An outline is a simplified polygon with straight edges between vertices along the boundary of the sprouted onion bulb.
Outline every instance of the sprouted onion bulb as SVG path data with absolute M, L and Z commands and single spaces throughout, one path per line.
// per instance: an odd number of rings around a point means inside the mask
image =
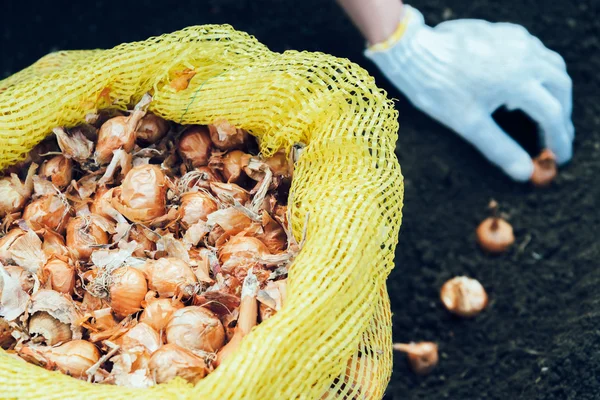
M 425 375 L 430 373 L 438 363 L 439 358 L 438 353 L 438 347 L 435 343 L 429 342 L 420 342 L 418 343 L 408 343 L 410 344 L 398 343 L 393 345 L 394 350 L 400 351 L 407 354 L 409 365 L 414 373 L 418 375 Z
M 488 301 L 488 297 L 486 292 L 482 285 L 477 280 L 463 276 L 450 279 L 442 287 L 440 293 L 441 300 L 447 310 L 456 315 L 463 317 L 473 317 L 480 313 L 487 305 Z
M 515 239 L 512 226 L 505 220 L 499 217 L 489 217 L 481 222 L 476 231 L 477 241 L 482 249 L 490 253 L 501 253 L 507 250 L 514 243 Z

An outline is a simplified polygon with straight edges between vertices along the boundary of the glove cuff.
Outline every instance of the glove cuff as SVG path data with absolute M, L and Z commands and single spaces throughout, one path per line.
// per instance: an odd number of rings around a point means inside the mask
M 411 36 L 424 25 L 424 17 L 418 10 L 408 5 L 404 5 L 403 10 L 403 14 L 395 31 L 386 41 L 368 47 L 365 51 L 365 56 L 372 60 L 382 53 L 384 53 L 390 50 L 404 42 L 408 41 Z

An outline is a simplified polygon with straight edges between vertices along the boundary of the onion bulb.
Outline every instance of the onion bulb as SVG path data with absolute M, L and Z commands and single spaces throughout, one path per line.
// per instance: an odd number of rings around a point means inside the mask
M 139 321 L 147 324 L 159 332 L 165 329 L 174 312 L 184 307 L 183 303 L 179 299 L 160 298 L 150 300 L 144 309 L 139 319 Z
M 146 262 L 143 268 L 148 280 L 148 285 L 150 289 L 156 291 L 162 297 L 172 297 L 178 295 L 182 295 L 188 297 L 192 295 L 196 292 L 197 284 L 197 279 L 190 265 L 184 261 L 180 259 L 172 257 L 165 257 L 158 260 L 150 260 Z
M 231 238 L 228 242 L 219 249 L 218 254 L 221 265 L 225 271 L 240 265 L 246 265 L 254 263 L 261 259 L 265 255 L 270 254 L 268 249 L 262 241 L 253 237 L 237 236 Z
M 65 343 L 57 347 L 53 347 L 30 345 L 25 346 L 19 350 L 19 355 L 26 360 L 46 367 L 52 369 L 56 368 L 62 372 L 77 378 L 84 377 L 87 370 L 99 361 L 100 357 L 100 353 L 96 347 L 90 342 L 83 340 L 74 340 Z
M 0 348 L 7 350 L 12 344 L 14 341 L 14 339 L 11 334 L 12 330 L 12 329 L 9 324 L 5 319 L 0 317 Z
M 24 183 L 21 181 L 16 174 L 11 174 L 11 176 L 0 179 L 0 217 L 22 210 L 33 191 L 33 176 L 35 172 L 36 164 L 32 164 L 28 172 L 28 175 Z
M 545 149 L 533 160 L 534 170 L 530 179 L 534 186 L 541 187 L 548 186 L 557 174 L 556 158 L 553 152 L 549 149 Z
M 135 133 L 137 140 L 143 144 L 152 144 L 157 142 L 163 138 L 167 133 L 169 129 L 169 123 L 165 119 L 153 114 L 148 114 L 143 117 L 138 125 Z
M 110 162 L 113 156 L 114 150 L 122 149 L 126 152 L 130 152 L 134 147 L 136 136 L 136 129 L 145 112 L 140 109 L 136 105 L 136 108 L 130 116 L 120 116 L 114 117 L 103 123 L 98 132 L 98 139 L 96 144 L 95 159 L 98 164 L 106 164 Z
M 290 178 L 292 174 L 289 160 L 284 151 L 279 151 L 271 157 L 264 159 L 264 161 L 268 166 L 272 172 L 275 177 Z
M 132 256 L 139 257 L 146 257 L 146 252 L 150 252 L 156 250 L 156 244 L 146 235 L 147 229 L 137 224 L 132 226 L 129 232 L 129 240 L 138 243 L 138 246 L 134 252 Z
M 222 167 L 221 171 L 225 180 L 229 183 L 238 183 L 243 177 L 244 168 L 248 165 L 249 160 L 251 156 L 239 150 L 235 150 L 230 152 L 229 152 L 224 156 L 222 158 Z
M 407 355 L 409 364 L 414 373 L 418 375 L 427 375 L 433 370 L 438 363 L 438 347 L 435 343 L 429 342 L 420 342 L 418 343 L 412 343 L 408 344 L 398 343 L 393 345 L 394 350 L 405 352 Z
M 222 150 L 233 150 L 242 148 L 248 140 L 248 133 L 242 129 L 239 129 L 229 123 L 227 120 L 221 119 L 208 126 L 210 133 L 210 137 L 216 147 Z
M 478 226 L 476 231 L 477 241 L 481 248 L 487 252 L 497 254 L 506 251 L 514 243 L 515 239 L 512 226 L 504 219 L 497 217 L 488 217 Z
M 112 205 L 112 200 L 115 192 L 115 188 L 108 189 L 100 188 L 95 193 L 93 201 L 90 206 L 91 213 L 96 214 L 108 219 L 114 219 L 115 211 L 116 211 Z
M 72 295 L 74 291 L 76 280 L 76 274 L 75 267 L 59 258 L 53 258 L 45 264 L 42 270 L 42 274 L 46 277 L 52 289 L 58 292 Z
M 29 322 L 29 334 L 33 337 L 33 341 L 37 343 L 43 342 L 49 346 L 53 346 L 60 343 L 64 343 L 70 341 L 72 338 L 72 331 L 70 325 L 55 318 L 46 312 L 37 312 L 30 317 Z
M 231 236 L 236 235 L 251 226 L 253 222 L 248 216 L 239 210 L 233 207 L 229 207 L 214 212 L 209 215 L 207 222 L 209 226 L 213 226 L 217 225 L 223 229 L 223 232 Z
M 204 360 L 191 352 L 174 344 L 167 344 L 158 349 L 152 356 L 149 364 L 151 375 L 155 377 L 156 383 L 165 383 L 176 377 L 180 377 L 193 384 L 197 383 L 209 373 L 209 369 Z
M 262 212 L 262 233 L 255 234 L 254 236 L 264 243 L 271 253 L 276 253 L 285 249 L 288 238 L 282 226 L 272 218 L 267 212 Z
M 73 165 L 72 160 L 62 155 L 57 155 L 45 161 L 40 167 L 38 173 L 40 177 L 49 181 L 60 190 L 62 190 L 70 184 L 72 179 Z
M 63 236 L 57 233 L 50 230 L 45 230 L 41 237 L 43 237 L 42 250 L 46 255 L 47 258 L 51 258 L 53 256 L 68 256 L 69 252 L 65 244 Z
M 96 220 L 93 216 L 75 217 L 71 219 L 67 225 L 66 243 L 70 251 L 76 259 L 88 260 L 95 249 L 95 246 L 107 244 L 109 240 L 108 234 Z
M 204 192 L 187 192 L 181 198 L 181 204 L 179 210 L 180 216 L 180 220 L 184 229 L 188 229 L 192 225 L 200 221 L 206 221 L 209 215 L 218 209 L 217 203 L 211 198 L 211 196 Z
M 442 287 L 440 291 L 440 297 L 442 302 L 447 310 L 456 315 L 463 317 L 472 317 L 480 313 L 487 305 L 488 301 L 488 297 L 486 292 L 482 285 L 477 280 L 469 278 L 465 276 L 461 276 L 448 280 Z
M 34 316 L 38 314 L 42 314 L 37 324 L 29 324 L 30 332 L 33 333 L 43 334 L 48 331 L 48 336 L 44 335 L 46 342 L 54 344 L 64 340 L 77 339 L 82 339 L 82 331 L 79 322 L 81 318 L 81 314 L 70 296 L 59 293 L 53 290 L 41 289 L 34 294 L 31 299 L 28 310 L 29 315 Z M 64 327 L 61 323 L 68 327 L 71 331 L 71 335 L 64 334 Z M 53 324 L 56 328 L 56 332 L 52 329 Z M 57 322 L 51 321 L 50 317 Z M 47 313 L 49 317 L 43 316 Z M 32 328 L 35 331 L 31 332 Z
M 4 263 L 8 263 L 12 259 L 12 255 L 10 251 L 10 248 L 17 239 L 26 234 L 26 232 L 19 228 L 13 228 L 4 236 L 0 240 L 0 262 Z
M 194 167 L 199 167 L 208 165 L 212 147 L 212 143 L 208 129 L 206 126 L 196 125 L 188 128 L 182 135 L 178 144 L 178 152 L 181 157 L 186 163 L 190 164 Z
M 167 183 L 164 174 L 158 166 L 146 164 L 135 167 L 128 172 L 120 187 L 116 189 L 115 194 L 112 200 L 112 205 L 122 214 L 130 220 L 135 222 L 146 223 L 164 215 L 166 211 L 166 201 Z
M 144 274 L 135 268 L 127 267 L 120 267 L 112 272 L 111 276 L 112 282 L 109 287 L 110 305 L 117 316 L 123 318 L 141 310 L 141 304 L 145 297 L 148 290 L 147 283 Z
M 37 229 L 46 228 L 60 233 L 64 232 L 65 226 L 69 218 L 69 205 L 65 198 L 58 195 L 45 195 L 29 203 L 25 208 L 22 217 L 32 229 Z
M 162 345 L 162 341 L 158 332 L 149 325 L 142 322 L 127 331 L 120 339 L 121 347 L 126 350 L 140 345 L 146 348 L 149 352 L 151 354 L 158 349 Z
M 166 327 L 166 339 L 169 344 L 175 344 L 186 349 L 194 351 L 199 350 L 209 352 L 216 352 L 225 344 L 225 332 L 222 324 L 218 317 L 208 309 L 198 306 L 189 306 L 176 311 L 173 315 L 171 320 Z
M 227 183 L 213 182 L 209 184 L 211 190 L 218 198 L 226 201 L 232 198 L 236 200 L 243 205 L 247 203 L 250 198 L 250 194 L 245 190 L 239 186 L 232 183 Z

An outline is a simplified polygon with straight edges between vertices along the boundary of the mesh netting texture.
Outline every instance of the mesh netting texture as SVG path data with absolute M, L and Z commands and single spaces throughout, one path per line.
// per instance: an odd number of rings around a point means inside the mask
M 29 364 L 0 350 L 0 398 L 37 399 L 85 398 L 91 399 L 286 399 L 381 398 L 391 375 L 391 313 L 385 282 L 393 264 L 403 200 L 403 179 L 394 153 L 397 137 L 397 114 L 392 103 L 365 70 L 347 60 L 320 53 L 297 52 L 273 53 L 249 35 L 226 26 L 196 26 L 141 42 L 123 44 L 108 50 L 68 51 L 49 54 L 30 67 L 0 82 L 0 170 L 19 160 L 57 126 L 70 127 L 82 123 L 86 114 L 102 107 L 107 93 L 113 106 L 124 110 L 148 92 L 153 96 L 149 110 L 162 117 L 183 124 L 207 124 L 223 118 L 257 136 L 262 153 L 269 156 L 281 148 L 290 149 L 296 143 L 306 144 L 294 171 L 290 200 L 294 235 L 300 239 L 308 213 L 307 241 L 289 270 L 288 297 L 282 310 L 250 332 L 237 352 L 195 386 L 179 379 L 147 389 L 133 389 L 85 382 Z M 177 92 L 168 85 L 178 72 L 189 68 L 196 72 L 187 89 Z

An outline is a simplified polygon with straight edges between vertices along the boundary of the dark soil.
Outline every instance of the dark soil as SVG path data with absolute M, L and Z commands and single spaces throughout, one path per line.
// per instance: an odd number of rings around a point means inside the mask
M 188 25 L 210 23 L 229 23 L 252 34 L 275 51 L 290 49 L 321 51 L 348 58 L 366 67 L 397 102 L 400 113 L 398 156 L 406 178 L 406 203 L 397 254 L 397 265 L 388 282 L 392 302 L 395 341 L 431 340 L 440 344 L 440 366 L 428 377 L 416 377 L 408 369 L 403 356 L 397 356 L 387 395 L 388 399 L 600 399 L 600 212 L 600 186 L 596 175 L 600 173 L 600 74 L 600 0 L 572 1 L 423 0 L 416 4 L 431 25 L 448 18 L 479 18 L 520 23 L 565 57 L 575 86 L 574 121 L 577 128 L 573 162 L 562 170 L 551 188 L 540 190 L 510 181 L 455 135 L 416 110 L 362 57 L 363 41 L 332 0 L 285 1 L 213 0 L 199 1 L 156 2 L 153 6 L 142 6 L 140 2 L 49 2 L 45 5 L 28 2 L 6 2 L 2 5 L 0 77 L 17 71 L 51 50 L 107 47 L 183 28 Z M 488 309 L 473 320 L 460 320 L 446 313 L 438 300 L 438 290 L 446 279 L 464 274 L 477 278 L 487 288 L 491 300 Z M 495 257 L 484 255 L 475 245 L 474 228 L 487 215 L 486 204 L 494 197 L 514 226 L 517 243 L 509 253 Z M 535 143 L 526 124 L 513 123 L 514 134 L 530 147 Z

